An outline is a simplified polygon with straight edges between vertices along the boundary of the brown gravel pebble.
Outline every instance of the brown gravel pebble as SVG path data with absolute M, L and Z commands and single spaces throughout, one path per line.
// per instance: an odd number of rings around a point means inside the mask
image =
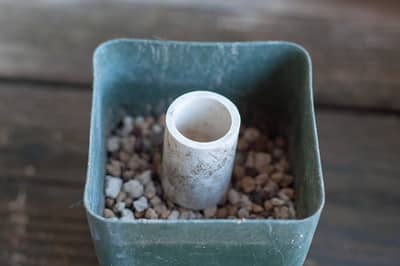
M 111 209 L 105 208 L 103 211 L 103 216 L 106 218 L 110 218 L 115 217 L 115 215 L 113 211 Z
M 123 151 L 120 151 L 118 155 L 119 160 L 124 163 L 126 164 L 129 160 L 130 158 L 130 154 L 127 153 Z
M 126 192 L 120 191 L 116 198 L 116 202 L 120 202 L 125 200 L 127 197 L 127 196 Z
M 237 150 L 240 151 L 246 151 L 249 147 L 249 145 L 247 141 L 243 139 L 239 139 L 237 145 Z
M 291 201 L 290 200 L 290 199 L 286 194 L 281 191 L 279 191 L 277 195 L 278 195 L 279 198 L 285 202 Z
M 110 208 L 110 209 L 114 206 L 115 202 L 115 200 L 111 198 L 107 197 L 106 200 L 105 206 L 106 208 Z
M 122 173 L 122 178 L 123 176 L 124 181 L 128 181 L 128 180 L 133 178 L 135 173 L 133 170 L 127 170 Z
M 269 211 L 273 209 L 273 205 L 271 201 L 272 200 L 266 200 L 264 203 L 264 209 L 267 211 Z
M 170 210 L 166 209 L 164 210 L 162 210 L 160 214 L 160 218 L 163 219 L 167 219 L 170 214 Z
M 112 160 L 106 165 L 106 169 L 109 174 L 113 176 L 120 176 L 121 174 L 121 166 L 122 164 L 118 161 L 114 160 Z
M 236 180 L 240 180 L 245 174 L 245 168 L 241 166 L 237 165 L 234 168 L 233 172 L 233 176 L 234 176 Z
M 264 173 L 261 174 L 256 176 L 255 181 L 256 184 L 259 185 L 264 185 L 269 179 L 269 178 L 268 174 Z
M 263 188 L 264 193 L 265 191 L 266 197 L 270 198 L 274 196 L 278 191 L 279 190 L 279 186 L 274 182 L 272 180 L 268 180 L 264 187 Z
M 215 206 L 213 207 L 211 207 L 204 210 L 204 217 L 207 218 L 212 218 L 216 215 L 217 211 L 217 207 Z
M 157 219 L 158 217 L 158 215 L 154 209 L 150 208 L 148 208 L 145 213 L 145 218 L 150 219 Z
M 225 207 L 221 207 L 223 208 L 220 208 L 217 210 L 216 217 L 222 219 L 226 218 L 228 215 L 228 209 Z
M 261 173 L 266 171 L 268 169 L 266 169 L 271 161 L 271 155 L 267 153 L 263 152 L 259 152 L 255 154 L 255 158 L 254 167 Z
M 249 152 L 246 159 L 244 167 L 245 166 L 246 168 L 250 168 L 255 169 L 256 157 L 256 156 L 255 152 Z
M 244 152 L 237 151 L 235 161 L 235 167 L 240 166 L 238 167 L 243 167 L 244 164 L 246 159 L 246 153 Z
M 252 212 L 256 213 L 260 213 L 265 210 L 264 209 L 262 206 L 261 206 L 257 204 L 254 204 L 253 202 L 252 208 Z
M 293 182 L 294 179 L 293 176 L 289 175 L 285 174 L 287 175 L 284 175 L 282 180 L 281 180 L 280 184 L 282 187 L 286 187 L 290 186 Z
M 273 181 L 278 184 L 278 183 L 282 181 L 283 177 L 283 173 L 281 172 L 274 172 L 270 177 L 272 181 Z
M 290 206 L 288 210 L 289 212 L 289 218 L 294 219 L 296 218 L 296 212 L 294 206 Z
M 279 159 L 284 155 L 284 151 L 283 150 L 279 148 L 275 148 L 272 153 L 272 154 L 275 159 Z
M 147 198 L 153 198 L 156 194 L 156 189 L 154 185 L 154 184 L 151 183 L 149 184 L 145 187 L 145 191 L 144 193 Z
M 279 193 L 285 194 L 290 200 L 294 199 L 294 194 L 295 196 L 294 190 L 291 188 L 285 188 L 281 189 Z
M 161 215 L 167 212 L 168 210 L 166 206 L 167 205 L 161 204 L 160 204 L 156 206 L 155 205 L 154 210 L 160 215 Z
M 159 178 L 161 169 L 161 161 L 163 134 L 165 123 L 165 113 L 158 117 L 146 116 L 131 117 L 127 116 L 123 119 L 120 127 L 113 130 L 113 134 L 107 140 L 108 159 L 105 167 L 107 174 L 105 205 L 103 216 L 111 220 L 133 221 L 135 219 L 240 219 L 296 219 L 296 210 L 294 206 L 295 192 L 293 188 L 294 178 L 287 158 L 287 142 L 284 137 L 278 136 L 273 139 L 256 128 L 242 126 L 238 142 L 231 186 L 227 192 L 225 201 L 220 203 L 221 205 L 199 211 L 185 209 L 165 199 Z
M 154 197 L 150 199 L 150 203 L 152 207 L 154 207 L 161 204 L 162 202 L 162 201 L 158 196 L 154 196 Z
M 275 217 L 283 219 L 288 219 L 290 216 L 289 212 L 289 208 L 285 206 L 281 206 L 283 207 L 275 207 L 274 210 Z
M 256 187 L 256 183 L 254 179 L 254 178 L 247 176 L 241 180 L 241 186 L 242 190 L 246 193 L 249 193 L 254 191 Z
M 238 207 L 239 206 L 233 205 L 228 205 L 227 204 L 226 209 L 227 207 L 228 217 L 231 216 L 235 216 L 237 215 Z
M 128 199 L 127 197 L 124 201 L 126 208 L 132 208 L 133 204 L 132 206 L 133 202 L 133 199 L 128 197 Z
M 251 143 L 252 142 L 256 141 L 260 135 L 260 131 L 258 129 L 250 127 L 250 128 L 245 129 L 243 134 L 243 138 L 247 141 Z
M 135 212 L 134 214 L 136 219 L 137 217 L 139 219 L 144 217 L 145 216 L 145 212 L 144 211 L 142 212 Z

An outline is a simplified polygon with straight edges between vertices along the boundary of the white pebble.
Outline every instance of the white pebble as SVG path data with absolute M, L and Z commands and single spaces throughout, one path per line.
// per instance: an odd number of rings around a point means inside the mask
M 243 138 L 249 142 L 253 142 L 257 140 L 259 138 L 260 134 L 259 130 L 255 128 L 250 128 L 252 127 L 245 129 L 244 133 L 243 134 Z
M 189 219 L 190 215 L 190 211 L 186 210 L 184 211 L 182 211 L 179 217 L 179 219 L 185 219 L 183 220 Z
M 140 124 L 141 126 L 144 122 L 144 118 L 141 116 L 137 116 L 135 122 L 135 124 L 139 126 Z
M 147 185 L 151 180 L 151 170 L 147 170 L 143 172 L 140 175 L 136 176 L 136 179 L 140 181 L 143 185 Z
M 123 127 L 121 131 L 121 135 L 123 136 L 127 136 L 130 132 L 131 133 L 134 127 L 134 122 L 133 118 L 129 116 L 125 116 L 123 120 Z
M 230 190 L 229 188 L 228 195 L 228 201 L 233 205 L 234 205 L 238 204 L 240 200 L 240 196 L 239 191 L 238 193 L 235 189 L 231 188 Z
M 247 195 L 242 194 L 240 200 L 240 206 L 245 209 L 249 211 L 252 210 L 252 204 L 253 204 L 252 202 Z
M 143 194 L 144 189 L 142 184 L 139 181 L 135 180 L 131 180 L 125 183 L 124 183 L 123 187 L 124 191 L 128 193 L 132 198 L 138 198 L 142 196 Z
M 203 215 L 199 212 L 195 212 L 196 218 L 194 219 L 202 219 L 203 217 Z
M 125 202 L 121 201 L 121 202 L 116 203 L 113 209 L 115 212 L 119 212 L 120 213 L 124 210 L 126 205 Z
M 243 208 L 241 208 L 238 212 L 238 217 L 241 218 L 248 218 L 249 216 L 249 211 L 247 209 Z
M 211 207 L 210 207 L 204 210 L 204 217 L 207 218 L 211 218 L 215 216 L 217 211 L 217 207 L 215 206 Z
M 109 136 L 107 143 L 107 150 L 110 152 L 115 152 L 119 150 L 120 146 L 120 139 L 118 137 L 114 136 L 110 137 Z
M 135 220 L 135 218 L 132 211 L 128 209 L 124 209 L 121 213 L 121 217 L 120 220 L 123 221 L 131 221 Z
M 178 219 L 180 215 L 179 211 L 175 210 L 171 211 L 171 212 L 168 217 L 168 220 L 176 220 Z
M 274 206 L 281 206 L 285 204 L 285 201 L 281 199 L 277 198 L 273 198 L 272 197 L 271 202 Z
M 156 124 L 155 123 L 152 127 L 152 129 L 153 133 L 158 134 L 162 132 L 162 129 L 160 125 Z
M 143 197 L 141 197 L 137 200 L 133 202 L 133 205 L 136 211 L 141 212 L 145 210 L 149 207 L 149 204 L 147 198 L 146 198 L 142 196 Z
M 107 175 L 109 176 L 106 176 L 105 193 L 107 197 L 116 198 L 121 189 L 122 184 L 122 180 L 120 178 L 111 176 Z
M 195 212 L 191 211 L 190 210 L 188 219 L 197 219 L 197 216 Z

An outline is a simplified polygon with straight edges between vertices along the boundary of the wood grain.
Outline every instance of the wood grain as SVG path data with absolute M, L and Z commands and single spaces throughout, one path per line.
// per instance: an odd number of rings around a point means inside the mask
M 62 2 L 45 0 L 41 1 L 1 0 L 0 5 L 0 79 L 15 81 L 22 79 L 37 81 L 67 82 L 75 84 L 85 84 L 89 89 L 92 78 L 91 69 L 91 56 L 94 49 L 98 44 L 108 39 L 126 37 L 184 40 L 213 41 L 286 40 L 300 43 L 309 50 L 314 61 L 315 91 L 317 104 L 323 105 L 400 111 L 400 53 L 398 46 L 400 39 L 400 3 L 394 0 L 374 1 L 346 0 L 337 0 L 323 1 L 316 0 L 250 1 L 210 1 L 179 1 L 175 0 L 163 1 L 126 1 L 122 0 L 106 1 L 83 0 Z
M 0 221 L 0 261 L 2 265 L 97 265 L 81 201 L 86 171 L 89 121 L 90 92 L 82 90 L 4 85 L 0 85 L 0 114 L 0 123 L 0 212 L 3 217 Z M 400 148 L 400 120 L 398 116 L 363 114 L 325 110 L 321 109 L 318 113 L 318 128 L 326 183 L 327 201 L 306 265 L 398 265 L 400 255 L 398 251 L 400 230 L 400 197 L 398 191 L 400 184 L 399 152 Z

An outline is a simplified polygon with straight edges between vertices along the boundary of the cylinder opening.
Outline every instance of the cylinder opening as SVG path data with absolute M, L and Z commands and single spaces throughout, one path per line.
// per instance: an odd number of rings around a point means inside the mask
M 176 109 L 174 114 L 175 125 L 177 129 L 182 135 L 191 140 L 199 142 L 209 142 L 217 140 L 223 137 L 229 130 L 232 123 L 232 119 L 229 111 L 225 105 L 215 99 L 203 97 L 198 97 L 196 98 L 189 99 L 180 106 L 181 107 Z

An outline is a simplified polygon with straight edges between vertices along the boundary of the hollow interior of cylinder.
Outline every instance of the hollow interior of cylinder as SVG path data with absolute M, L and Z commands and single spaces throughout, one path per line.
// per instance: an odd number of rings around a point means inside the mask
M 186 101 L 175 111 L 174 116 L 175 125 L 177 129 L 182 135 L 191 140 L 199 142 L 211 142 L 223 137 L 230 129 L 232 121 L 230 113 L 224 104 L 214 99 L 200 97 Z

